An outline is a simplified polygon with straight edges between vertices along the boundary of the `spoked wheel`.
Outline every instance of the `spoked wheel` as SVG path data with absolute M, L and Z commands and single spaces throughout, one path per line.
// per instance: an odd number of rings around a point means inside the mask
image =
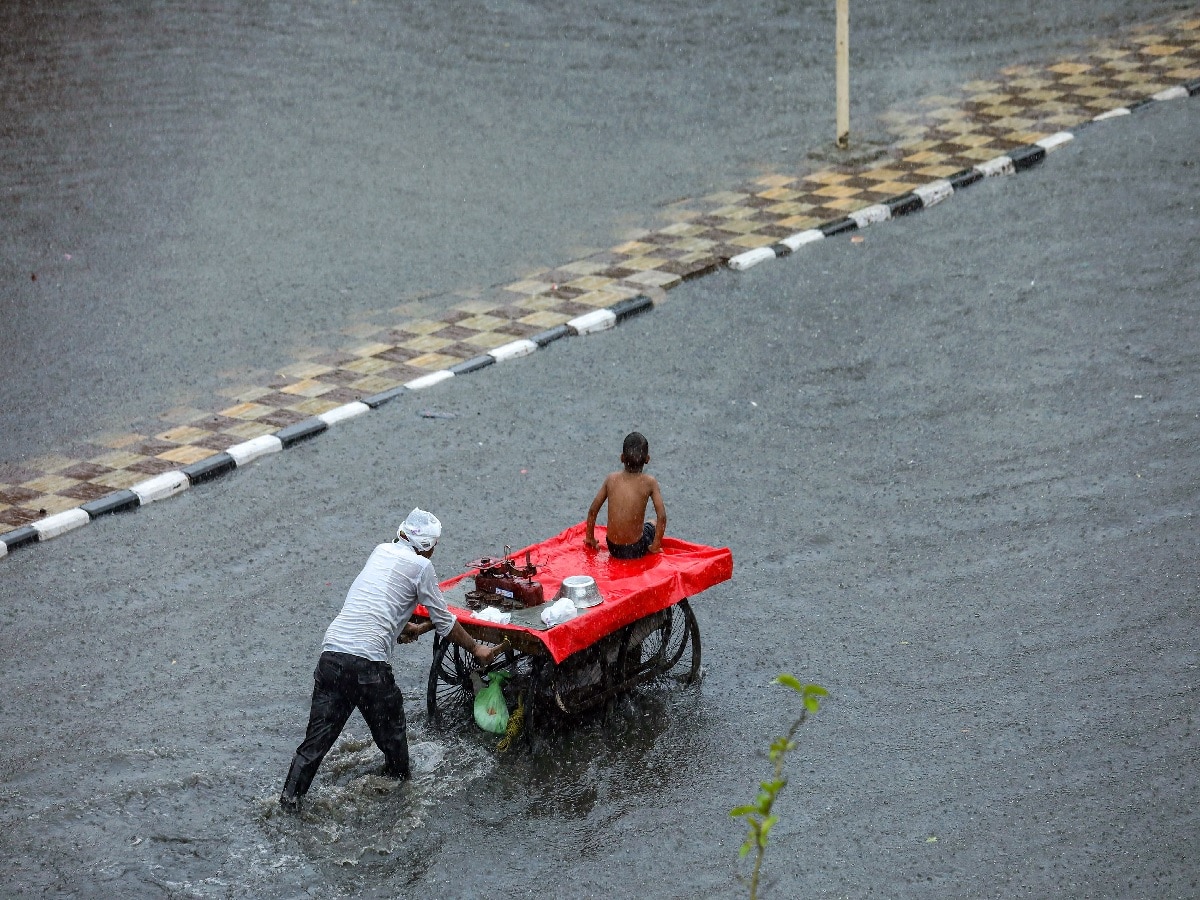
M 701 658 L 701 644 L 698 624 L 686 598 L 668 609 L 669 616 L 663 625 L 651 632 L 643 642 L 641 657 L 648 662 L 653 661 L 658 678 L 668 674 L 686 684 L 691 684 L 699 677 Z
M 511 676 L 505 685 L 517 690 L 519 681 L 528 674 L 529 664 L 525 656 L 508 647 L 486 668 L 480 666 L 473 655 L 450 641 L 438 638 L 435 642 L 427 689 L 427 712 L 430 720 L 436 724 L 450 726 L 471 719 L 474 699 L 471 674 L 478 673 L 486 683 L 491 672 L 504 671 Z
M 427 689 L 427 710 L 430 720 L 438 720 L 441 714 L 449 715 L 453 712 L 465 712 L 473 696 L 469 676 L 472 667 L 466 654 L 456 645 L 439 637 L 435 639 Z

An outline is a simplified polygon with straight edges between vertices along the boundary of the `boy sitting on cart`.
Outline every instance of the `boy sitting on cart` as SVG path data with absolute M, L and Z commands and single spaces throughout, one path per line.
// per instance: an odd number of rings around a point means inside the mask
M 633 432 L 625 437 L 621 458 L 624 469 L 607 476 L 588 510 L 585 543 L 591 550 L 600 548 L 594 532 L 597 516 L 607 500 L 608 506 L 606 541 L 610 556 L 616 559 L 635 559 L 662 552 L 661 542 L 665 532 L 667 516 L 657 480 L 642 470 L 650 460 L 648 440 L 639 432 Z M 645 522 L 647 501 L 653 501 L 656 517 L 655 522 Z
M 585 544 L 596 551 L 600 546 L 594 532 L 597 516 L 607 501 L 608 507 L 606 541 L 608 552 L 613 559 L 631 560 L 662 552 L 661 542 L 665 532 L 667 516 L 657 479 L 642 471 L 650 459 L 648 440 L 639 431 L 626 435 L 621 456 L 623 470 L 607 475 L 587 512 Z M 570 658 L 560 668 L 560 688 L 570 692 L 585 692 L 598 688 L 605 681 L 604 672 L 616 665 L 622 643 L 627 641 L 626 668 L 632 671 L 641 665 L 641 644 L 655 629 L 663 627 L 669 617 L 668 612 L 658 612 L 642 618 Z M 653 503 L 656 519 L 652 522 L 644 521 L 648 501 Z

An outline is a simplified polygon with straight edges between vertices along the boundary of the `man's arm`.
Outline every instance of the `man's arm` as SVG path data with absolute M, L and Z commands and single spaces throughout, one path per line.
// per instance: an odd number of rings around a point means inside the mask
M 486 647 L 469 635 L 460 623 L 456 621 L 448 637 L 451 641 L 472 654 L 480 665 L 485 666 L 490 665 L 500 648 L 500 644 Z
M 410 643 L 417 640 L 419 636 L 433 629 L 434 625 L 432 621 L 428 620 L 419 623 L 415 623 L 411 621 L 405 624 L 400 634 L 397 638 L 397 643 Z
M 430 615 L 432 628 L 440 622 L 444 628 L 447 618 L 452 625 L 447 632 L 438 627 L 438 633 L 472 654 L 481 665 L 485 666 L 491 663 L 499 647 L 486 647 L 470 636 L 449 610 L 438 586 L 432 565 L 427 565 L 418 580 L 417 598 L 426 608 Z
M 656 521 L 655 536 L 649 548 L 649 553 L 662 553 L 661 543 L 665 533 L 667 521 L 667 515 L 664 502 L 662 498 L 658 482 L 654 477 L 650 475 L 651 487 L 651 497 L 656 515 Z
M 449 634 L 448 638 L 472 654 L 481 665 L 486 666 L 491 663 L 499 647 L 485 647 L 470 637 L 461 624 L 456 621 Z M 420 623 L 414 623 L 410 622 L 405 625 L 397 639 L 397 643 L 410 643 L 417 640 L 419 636 L 433 629 L 434 625 L 432 621 L 427 621 Z
M 594 530 L 597 517 L 608 496 L 608 479 L 606 478 L 592 502 L 587 515 L 585 545 L 592 549 L 598 549 L 599 545 L 595 537 Z

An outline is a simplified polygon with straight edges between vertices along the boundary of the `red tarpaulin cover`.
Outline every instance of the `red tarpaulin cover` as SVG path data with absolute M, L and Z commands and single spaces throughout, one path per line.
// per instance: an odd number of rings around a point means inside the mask
M 633 621 L 673 605 L 731 577 L 734 562 L 729 548 L 716 548 L 669 537 L 662 539 L 663 552 L 634 560 L 615 560 L 605 549 L 605 527 L 596 525 L 595 532 L 602 548 L 594 551 L 585 546 L 586 524 L 581 522 L 546 540 L 510 554 L 519 565 L 523 564 L 527 549 L 538 571 L 535 579 L 542 583 L 547 601 L 555 596 L 564 578 L 573 575 L 591 575 L 604 601 L 597 606 L 581 610 L 576 618 L 543 631 L 512 625 L 504 626 L 473 618 L 469 610 L 450 607 L 462 623 L 522 631 L 540 640 L 558 662 Z M 471 572 L 441 582 L 444 591 L 475 573 Z

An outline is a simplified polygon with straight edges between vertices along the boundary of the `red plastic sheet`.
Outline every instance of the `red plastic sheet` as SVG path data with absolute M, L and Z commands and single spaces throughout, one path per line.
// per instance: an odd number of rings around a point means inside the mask
M 538 569 L 537 580 L 542 583 L 547 601 L 556 594 L 564 577 L 583 574 L 592 576 L 604 600 L 600 605 L 583 610 L 573 619 L 544 631 L 512 626 L 501 626 L 473 618 L 469 610 L 450 607 L 463 623 L 524 632 L 541 640 L 557 663 L 635 620 L 666 608 L 730 578 L 734 566 L 729 548 L 716 548 L 669 537 L 662 539 L 663 552 L 635 560 L 615 560 L 604 549 L 605 528 L 598 525 L 595 530 L 602 549 L 592 550 L 585 546 L 586 524 L 581 522 L 553 537 L 511 554 L 522 565 L 527 549 Z M 441 582 L 444 591 L 474 572 Z

